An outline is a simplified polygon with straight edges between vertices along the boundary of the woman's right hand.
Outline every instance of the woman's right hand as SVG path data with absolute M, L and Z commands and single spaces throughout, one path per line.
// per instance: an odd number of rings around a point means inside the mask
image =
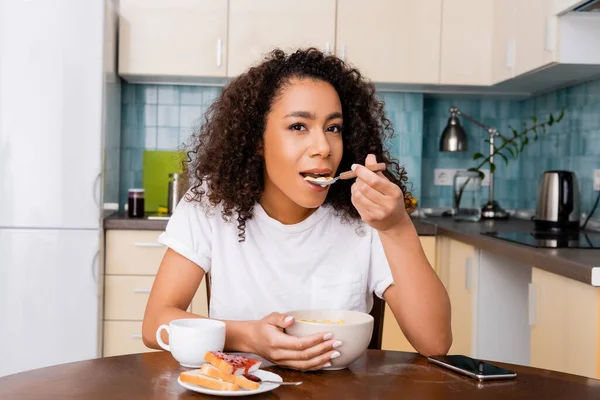
M 280 366 L 303 371 L 313 371 L 331 366 L 330 361 L 340 356 L 340 352 L 335 350 L 343 344 L 339 341 L 333 339 L 331 333 L 325 332 L 300 338 L 286 334 L 283 330 L 293 324 L 295 318 L 279 313 L 272 313 L 258 321 L 252 321 L 252 327 L 250 331 L 250 344 L 254 353 Z

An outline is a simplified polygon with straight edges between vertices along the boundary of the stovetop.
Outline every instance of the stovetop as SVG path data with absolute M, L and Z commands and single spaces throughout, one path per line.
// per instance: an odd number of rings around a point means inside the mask
M 589 249 L 600 249 L 600 233 L 586 231 L 563 233 L 535 232 L 482 232 L 482 234 L 493 237 L 537 248 L 566 248 Z

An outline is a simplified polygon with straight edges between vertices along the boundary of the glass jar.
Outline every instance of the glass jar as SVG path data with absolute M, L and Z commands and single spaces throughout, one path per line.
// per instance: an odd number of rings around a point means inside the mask
M 453 216 L 455 220 L 472 221 L 479 221 L 481 218 L 481 198 L 480 200 L 481 178 L 477 172 L 469 171 L 459 171 L 454 175 L 453 194 Z
M 128 190 L 128 217 L 133 218 L 144 218 L 144 210 L 145 204 L 144 196 L 145 192 L 144 189 L 137 188 L 133 188 Z

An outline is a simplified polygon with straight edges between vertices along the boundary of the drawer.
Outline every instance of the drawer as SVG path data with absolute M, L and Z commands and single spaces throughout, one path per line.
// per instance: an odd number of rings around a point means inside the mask
M 139 321 L 143 320 L 144 313 L 155 276 L 131 276 L 107 275 L 105 278 L 105 296 L 104 319 L 109 320 L 120 320 Z
M 128 354 L 156 351 L 152 349 L 147 348 L 143 343 L 141 334 L 142 330 L 142 321 L 104 321 L 103 350 L 103 356 L 105 357 Z
M 110 230 L 109 230 L 106 233 L 106 248 L 105 271 L 106 275 L 155 275 L 166 250 L 166 247 L 156 242 L 161 231 Z
M 145 309 L 154 280 L 156 276 L 134 276 L 106 275 L 105 282 L 104 319 L 116 321 L 139 321 L 143 320 Z M 188 311 L 204 316 L 208 315 L 206 286 L 204 279 L 201 285 L 187 310 Z

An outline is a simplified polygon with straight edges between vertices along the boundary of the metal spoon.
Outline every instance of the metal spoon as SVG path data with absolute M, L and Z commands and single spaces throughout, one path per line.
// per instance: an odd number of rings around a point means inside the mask
M 311 180 L 306 180 L 312 183 L 317 184 L 323 187 L 331 185 L 336 182 L 340 179 L 349 179 L 356 178 L 357 174 L 353 171 L 347 171 L 342 173 L 338 176 L 332 179 L 326 180 L 317 179 Z M 366 166 L 366 167 L 373 172 L 378 172 L 383 171 L 387 168 L 385 163 L 379 163 L 375 164 Z
M 302 381 L 296 382 L 282 382 L 276 381 L 264 380 L 259 377 L 255 375 L 249 374 L 244 374 L 243 376 L 249 380 L 260 383 L 270 383 L 280 385 L 297 386 L 302 384 L 303 382 Z

